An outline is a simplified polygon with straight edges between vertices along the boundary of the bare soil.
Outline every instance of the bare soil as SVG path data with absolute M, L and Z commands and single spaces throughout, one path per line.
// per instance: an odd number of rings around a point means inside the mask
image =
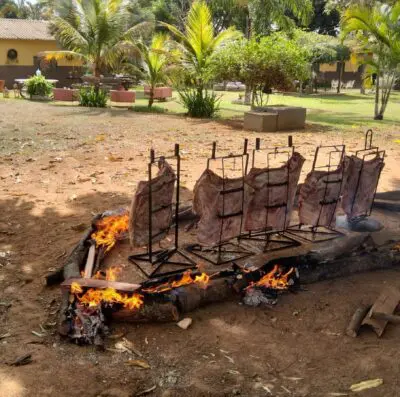
M 399 326 L 389 326 L 381 340 L 368 330 L 355 340 L 345 336 L 344 329 L 358 304 L 373 302 L 383 287 L 390 285 L 400 286 L 400 273 L 394 270 L 363 274 L 339 280 L 318 283 L 295 295 L 283 295 L 275 308 L 251 308 L 232 302 L 207 307 L 192 313 L 193 325 L 186 331 L 172 324 L 117 325 L 111 330 L 116 339 L 108 339 L 107 346 L 112 349 L 122 334 L 132 341 L 152 368 L 145 369 L 124 365 L 130 355 L 109 350 L 101 352 L 90 346 L 79 347 L 59 339 L 55 329 L 60 289 L 43 287 L 43 276 L 61 264 L 94 214 L 109 209 L 128 207 L 138 181 L 145 178 L 149 147 L 159 152 L 172 151 L 174 143 L 180 143 L 183 155 L 183 181 L 188 199 L 195 182 L 204 168 L 213 140 L 217 140 L 219 153 L 240 152 L 245 136 L 253 143 L 258 136 L 272 145 L 281 145 L 287 142 L 287 134 L 259 134 L 241 131 L 241 121 L 225 122 L 188 119 L 164 115 L 139 114 L 123 110 L 92 110 L 21 101 L 1 101 L 0 106 L 0 214 L 0 397 L 41 396 L 129 397 L 155 386 L 148 396 L 320 396 L 351 395 L 349 385 L 368 379 L 383 378 L 384 385 L 358 394 L 364 396 L 400 396 L 400 379 Z M 345 133 L 309 125 L 305 131 L 293 131 L 294 144 L 307 159 L 304 175 L 310 170 L 313 153 L 317 144 L 345 144 L 350 152 L 363 146 L 363 131 L 354 129 Z M 399 130 L 383 129 L 376 131 L 375 144 L 386 150 L 388 156 L 379 188 L 381 192 L 400 190 L 400 149 L 395 140 L 400 138 Z M 399 231 L 399 213 L 389 215 L 377 214 L 389 230 Z M 33 363 L 13 368 L 5 364 L 26 353 L 32 353 Z

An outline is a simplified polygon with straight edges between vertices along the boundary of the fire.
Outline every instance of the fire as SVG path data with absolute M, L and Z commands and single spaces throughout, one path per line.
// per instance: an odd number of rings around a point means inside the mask
M 107 288 L 103 290 L 91 288 L 84 293 L 82 288 L 77 281 L 71 284 L 71 293 L 75 294 L 79 302 L 90 307 L 96 307 L 103 303 L 110 303 L 108 304 L 118 303 L 131 310 L 138 309 L 143 305 L 143 296 L 136 293 L 131 296 L 117 292 L 114 288 Z M 112 267 L 107 269 L 105 279 L 109 281 L 116 281 L 117 275 L 122 269 L 121 267 Z M 100 272 L 97 272 L 94 278 L 103 278 Z
M 99 220 L 96 224 L 97 230 L 90 236 L 96 243 L 96 247 L 103 246 L 106 248 L 105 251 L 106 252 L 113 248 L 120 235 L 128 230 L 129 226 L 129 214 L 125 214 L 121 215 L 114 215 L 105 217 Z
M 76 296 L 79 302 L 86 305 L 90 307 L 96 307 L 103 303 L 107 303 L 111 304 L 118 303 L 131 310 L 138 309 L 142 306 L 143 302 L 143 296 L 137 293 L 130 296 L 126 294 L 122 294 L 118 292 L 113 288 L 109 288 L 102 290 L 90 288 L 86 293 L 81 296 Z
M 210 277 L 205 273 L 201 273 L 200 275 L 196 275 L 193 279 L 190 271 L 186 271 L 179 280 L 174 281 L 165 283 L 155 287 L 144 289 L 142 289 L 143 292 L 154 293 L 159 293 L 167 291 L 178 287 L 195 283 L 195 284 L 199 284 L 202 288 L 206 288 L 209 282 Z
M 264 287 L 273 289 L 282 290 L 288 289 L 289 285 L 288 280 L 289 276 L 296 270 L 292 267 L 287 273 L 282 274 L 279 265 L 275 265 L 273 269 L 268 273 L 263 276 L 260 280 L 255 283 L 251 283 L 247 288 L 255 287 Z

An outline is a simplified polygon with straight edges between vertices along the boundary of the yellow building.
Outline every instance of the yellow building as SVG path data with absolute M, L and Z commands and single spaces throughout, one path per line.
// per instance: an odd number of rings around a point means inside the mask
M 38 53 L 45 51 L 60 50 L 55 38 L 51 35 L 48 21 L 14 19 L 0 18 L 0 80 L 5 80 L 5 84 L 8 88 L 12 88 L 15 79 L 22 78 L 26 78 L 33 75 L 38 68 L 47 78 L 59 80 L 58 87 L 70 86 L 76 76 L 81 74 L 80 69 L 75 61 L 61 60 L 57 62 L 53 61 L 49 62 L 38 58 Z

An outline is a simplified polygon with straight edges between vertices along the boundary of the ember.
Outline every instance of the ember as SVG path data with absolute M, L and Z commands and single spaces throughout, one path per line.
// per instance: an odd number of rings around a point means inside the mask
M 152 293 L 159 293 L 163 292 L 186 285 L 194 283 L 199 284 L 202 288 L 206 288 L 210 278 L 206 273 L 202 273 L 193 277 L 190 271 L 186 271 L 183 275 L 179 280 L 165 283 L 152 288 L 142 289 L 143 292 Z
M 116 215 L 108 216 L 104 217 L 97 222 L 96 225 L 97 230 L 90 236 L 96 243 L 96 247 L 104 246 L 106 252 L 113 248 L 116 242 L 123 232 L 124 233 L 128 231 L 129 223 L 129 214 L 126 213 L 122 215 Z
M 296 270 L 292 267 L 289 271 L 283 274 L 281 269 L 279 265 L 275 265 L 273 269 L 268 273 L 262 277 L 259 281 L 250 284 L 246 289 L 249 289 L 255 287 L 263 287 L 273 289 L 281 290 L 285 290 L 289 288 L 289 283 L 288 279 L 291 274 Z
M 138 309 L 143 305 L 143 296 L 136 293 L 130 296 L 127 294 L 122 294 L 118 292 L 113 288 L 107 288 L 103 290 L 91 288 L 84 293 L 82 288 L 77 281 L 71 284 L 71 293 L 75 294 L 76 297 L 79 302 L 89 307 L 99 307 L 102 303 L 113 304 L 121 304 L 126 308 L 131 310 Z M 118 267 L 111 267 L 113 268 L 107 269 L 105 279 L 109 281 L 115 281 L 117 273 L 122 269 Z M 95 278 L 101 278 L 101 273 L 97 273 Z

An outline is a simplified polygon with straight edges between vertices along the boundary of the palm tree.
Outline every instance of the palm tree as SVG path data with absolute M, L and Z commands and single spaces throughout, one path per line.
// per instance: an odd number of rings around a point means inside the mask
M 149 23 L 141 22 L 131 27 L 129 22 L 131 15 L 125 6 L 123 0 L 71 0 L 68 7 L 69 12 L 58 13 L 56 3 L 54 15 L 51 20 L 51 27 L 55 36 L 65 50 L 59 51 L 48 51 L 41 53 L 47 58 L 79 58 L 93 71 L 94 76 L 99 77 L 101 73 L 106 71 L 121 57 L 135 50 L 134 41 L 149 30 Z M 60 1 L 60 5 L 65 11 L 65 1 Z
M 373 58 L 365 61 L 372 69 L 376 74 L 375 103 L 375 108 L 374 119 L 378 120 L 382 120 L 388 103 L 393 85 L 400 72 L 400 27 L 399 23 L 400 15 L 400 1 L 397 1 L 395 5 L 391 6 L 386 4 L 378 3 L 372 7 L 361 4 L 352 6 L 345 11 L 342 18 L 342 22 L 343 34 L 347 35 L 351 33 L 355 34 L 366 53 L 373 52 Z
M 157 85 L 166 81 L 166 73 L 167 69 L 174 57 L 175 51 L 168 51 L 169 36 L 163 33 L 158 33 L 153 36 L 151 43 L 147 46 L 142 40 L 136 44 L 140 53 L 142 64 L 145 74 L 145 79 L 150 88 L 148 107 L 151 108 L 154 101 L 154 90 Z
M 228 41 L 233 40 L 241 36 L 240 32 L 231 27 L 215 35 L 213 25 L 212 16 L 209 8 L 203 0 L 194 0 L 188 14 L 184 33 L 174 26 L 166 23 L 161 22 L 160 24 L 168 29 L 174 37 L 178 45 L 180 52 L 182 65 L 187 72 L 197 90 L 198 94 L 201 95 L 205 89 L 208 80 L 207 71 L 211 57 L 220 46 Z

